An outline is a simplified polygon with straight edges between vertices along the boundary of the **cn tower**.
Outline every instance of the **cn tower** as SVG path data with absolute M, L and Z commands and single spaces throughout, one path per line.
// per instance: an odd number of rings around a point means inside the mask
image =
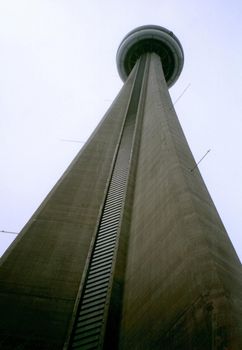
M 126 35 L 118 48 L 117 57 L 118 72 L 125 84 L 104 117 L 80 152 L 1 259 L 0 272 L 0 349 L 89 350 L 93 349 L 148 350 L 242 350 L 242 280 L 241 265 L 197 167 L 177 117 L 168 90 L 176 81 L 181 73 L 184 62 L 184 53 L 180 42 L 171 31 L 157 25 L 146 25 L 135 29 Z

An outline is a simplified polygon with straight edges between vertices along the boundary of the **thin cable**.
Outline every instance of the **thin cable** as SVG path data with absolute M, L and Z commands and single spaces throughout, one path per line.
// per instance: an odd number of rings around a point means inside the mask
M 60 139 L 60 141 L 65 142 L 71 142 L 80 143 L 84 144 L 86 142 L 84 141 L 75 140 L 65 139 Z
M 195 169 L 197 168 L 199 164 L 207 155 L 211 150 L 209 149 L 205 154 L 194 167 L 194 168 L 193 168 L 189 171 L 193 172 L 194 170 Z
M 183 91 L 174 102 L 173 105 L 174 106 L 180 99 L 185 93 L 191 85 L 191 83 L 189 83 L 185 89 Z
M 17 232 L 9 231 L 1 230 L 0 232 L 3 233 L 13 234 L 18 235 L 18 233 Z

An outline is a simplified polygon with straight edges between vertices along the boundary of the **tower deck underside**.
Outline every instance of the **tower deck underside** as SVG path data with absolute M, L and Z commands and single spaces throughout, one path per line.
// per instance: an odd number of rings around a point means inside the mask
M 121 91 L 104 118 L 80 153 L 24 229 L 20 236 L 3 257 L 0 271 L 1 347 L 8 349 L 32 349 L 38 344 L 38 349 L 62 349 L 65 343 L 66 349 L 124 349 L 146 349 L 182 350 L 227 349 L 240 350 L 242 346 L 242 284 L 241 265 L 198 170 L 191 172 L 195 162 L 179 123 L 170 98 L 163 72 L 160 57 L 153 53 L 147 53 L 138 61 Z

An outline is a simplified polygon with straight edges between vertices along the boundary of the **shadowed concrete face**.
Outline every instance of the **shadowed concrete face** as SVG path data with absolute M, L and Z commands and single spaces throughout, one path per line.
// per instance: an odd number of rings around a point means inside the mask
M 115 101 L 85 146 L 1 260 L 0 281 L 0 325 L 1 333 L 0 348 L 7 349 L 143 349 L 189 350 L 226 349 L 240 350 L 242 346 L 242 291 L 241 266 L 221 221 L 198 170 L 191 172 L 195 164 L 171 102 L 159 53 L 142 53 Z
M 1 328 L 0 347 L 6 349 L 21 346 L 31 349 L 36 348 L 36 343 L 42 349 L 61 349 L 65 339 L 77 295 L 91 240 L 94 235 L 111 170 L 114 156 L 125 116 L 126 106 L 123 102 L 129 98 L 133 78 L 131 77 L 125 86 L 89 140 L 43 203 L 27 224 L 14 242 L 1 259 L 0 278 L 0 307 L 1 311 L 0 322 Z

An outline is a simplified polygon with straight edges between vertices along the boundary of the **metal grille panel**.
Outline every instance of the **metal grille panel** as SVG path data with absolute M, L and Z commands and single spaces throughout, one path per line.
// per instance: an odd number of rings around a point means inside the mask
M 76 320 L 70 344 L 70 349 L 97 349 L 101 347 L 102 339 L 102 331 L 104 324 L 104 317 L 105 307 L 108 302 L 108 290 L 112 276 L 113 259 L 117 245 L 117 236 L 120 224 L 122 210 L 125 198 L 129 168 L 137 111 L 139 100 L 143 74 L 145 63 L 145 58 L 142 58 L 139 65 L 137 75 L 131 97 L 118 152 L 105 202 L 90 262 Z

